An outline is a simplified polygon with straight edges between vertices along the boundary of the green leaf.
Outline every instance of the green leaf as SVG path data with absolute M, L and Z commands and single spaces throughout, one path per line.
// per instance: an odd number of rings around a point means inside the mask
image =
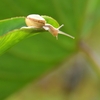
M 25 21 L 25 17 L 13 17 L 15 18 L 3 19 L 5 20 L 0 20 L 0 36 L 1 36 L 15 29 L 19 29 L 23 26 L 26 26 L 25 23 L 24 19 Z
M 0 30 L 1 28 L 0 32 L 1 36 L 0 37 L 0 55 L 6 51 L 8 49 L 20 41 L 30 36 L 32 36 L 38 33 L 44 32 L 43 31 L 43 29 L 36 29 L 35 28 L 33 29 L 34 28 L 30 29 L 25 28 L 27 29 L 23 28 L 25 29 L 19 29 L 24 26 L 25 26 L 25 20 L 24 22 L 25 18 L 24 17 L 21 17 L 17 18 L 13 18 L 1 21 L 0 22 L 0 28 L 1 26 Z M 59 25 L 56 20 L 55 20 L 52 18 L 48 16 L 43 16 L 43 17 L 47 22 L 47 23 L 51 24 L 56 27 L 59 27 Z
M 54 19 L 51 17 L 44 15 L 41 16 L 46 20 L 46 23 L 50 24 L 57 28 L 59 27 L 59 23 Z

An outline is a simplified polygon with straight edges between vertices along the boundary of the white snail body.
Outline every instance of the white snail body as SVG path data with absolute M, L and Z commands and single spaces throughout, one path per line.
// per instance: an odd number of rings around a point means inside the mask
M 45 24 L 43 27 L 44 29 L 49 31 L 53 36 L 57 36 L 59 31 L 58 29 L 49 24 Z
M 57 38 L 58 38 L 58 34 L 61 34 L 69 37 L 74 39 L 74 37 L 59 30 L 63 25 L 59 26 L 61 27 L 56 28 L 51 25 L 52 24 L 47 24 L 44 18 L 41 16 L 37 14 L 30 14 L 32 15 L 28 15 L 25 20 L 27 26 L 29 27 L 38 28 L 42 28 L 48 31 L 54 36 Z

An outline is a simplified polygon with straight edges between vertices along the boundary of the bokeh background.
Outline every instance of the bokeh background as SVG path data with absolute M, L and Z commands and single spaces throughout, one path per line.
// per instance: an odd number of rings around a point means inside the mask
M 99 46 L 100 40 L 100 0 L 1 0 L 0 7 L 0 20 L 13 17 L 22 16 L 26 16 L 30 14 L 34 14 L 47 15 L 52 17 L 56 19 L 60 24 L 64 24 L 64 26 L 61 30 L 70 34 L 75 37 L 75 40 L 71 39 L 71 38 L 59 35 L 59 39 L 57 40 L 49 33 L 47 32 L 33 36 L 22 41 L 17 44 L 10 49 L 4 54 L 0 58 L 0 100 L 100 100 L 100 44 Z

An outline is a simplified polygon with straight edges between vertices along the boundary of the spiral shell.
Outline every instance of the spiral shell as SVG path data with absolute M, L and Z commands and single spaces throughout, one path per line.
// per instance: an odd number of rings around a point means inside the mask
M 43 28 L 43 27 L 46 23 L 45 19 L 39 15 L 37 14 L 30 14 L 32 15 L 28 15 L 25 20 L 27 26 L 30 27 L 31 26 L 35 28 Z

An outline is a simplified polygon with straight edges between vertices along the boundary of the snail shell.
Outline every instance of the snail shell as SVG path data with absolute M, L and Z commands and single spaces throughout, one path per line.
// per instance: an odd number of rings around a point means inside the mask
M 31 27 L 31 26 L 35 28 L 43 28 L 43 27 L 46 23 L 45 19 L 39 15 L 37 14 L 30 14 L 32 15 L 28 15 L 25 20 L 26 24 L 26 25 Z

